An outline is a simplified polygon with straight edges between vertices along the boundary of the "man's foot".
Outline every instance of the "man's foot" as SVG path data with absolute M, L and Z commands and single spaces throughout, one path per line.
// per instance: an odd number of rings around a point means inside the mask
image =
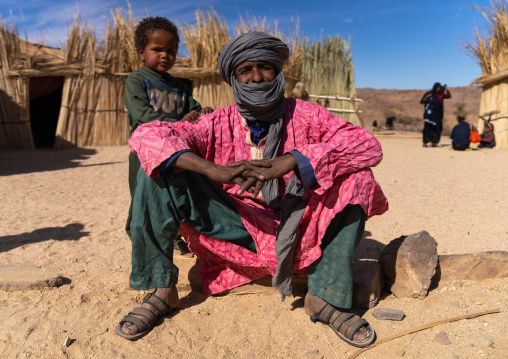
M 438 147 L 438 144 L 436 143 L 432 143 L 432 147 Z
M 354 346 L 359 347 L 364 347 L 372 343 L 375 339 L 375 332 L 366 321 L 357 316 L 352 313 L 342 312 L 330 305 L 323 299 L 314 295 L 307 293 L 304 306 L 306 313 L 311 316 L 312 321 L 324 321 L 328 317 L 327 323 L 336 332 L 341 339 Z
M 131 340 L 135 340 L 140 338 L 151 330 L 161 316 L 168 314 L 174 310 L 178 305 L 179 298 L 176 286 L 166 288 L 157 288 L 155 292 L 146 296 L 145 299 L 140 307 L 136 308 L 124 318 L 117 329 L 117 333 L 124 338 Z M 147 329 L 140 331 L 140 327 L 145 326 Z M 142 321 L 135 324 L 136 318 Z M 134 321 L 130 322 L 128 317 L 130 317 Z M 152 314 L 148 313 L 147 311 L 151 312 Z
M 423 147 L 428 147 L 427 143 L 423 143 Z

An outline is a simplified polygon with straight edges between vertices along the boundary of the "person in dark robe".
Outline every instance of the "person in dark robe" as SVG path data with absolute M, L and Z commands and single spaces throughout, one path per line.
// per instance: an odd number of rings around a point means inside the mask
M 423 147 L 427 147 L 429 142 L 432 144 L 432 147 L 437 147 L 440 140 L 444 110 L 443 101 L 446 98 L 451 98 L 451 95 L 449 91 L 446 87 L 446 83 L 443 87 L 439 82 L 436 82 L 431 90 L 425 93 L 419 102 L 425 105 L 424 114 Z

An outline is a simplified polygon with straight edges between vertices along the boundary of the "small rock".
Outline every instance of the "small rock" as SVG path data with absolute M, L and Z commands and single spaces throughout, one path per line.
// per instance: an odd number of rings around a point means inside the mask
M 399 349 L 395 351 L 396 356 L 403 357 L 406 353 L 406 351 L 402 349 Z
M 490 347 L 494 344 L 494 340 L 492 336 L 488 335 L 481 335 L 479 338 L 480 343 L 488 347 Z
M 64 341 L 62 346 L 64 347 L 68 347 L 71 343 L 72 342 L 70 338 L 70 337 L 67 336 L 65 340 Z
M 459 302 L 457 301 L 455 301 L 451 303 L 453 304 L 451 305 L 455 306 L 459 306 Z
M 373 309 L 372 315 L 376 318 L 382 320 L 389 320 L 400 321 L 404 319 L 405 313 L 401 310 L 392 309 L 388 308 L 378 308 L 374 310 Z
M 319 353 L 319 351 L 320 350 L 316 349 L 315 350 L 305 353 L 305 356 L 309 359 L 323 359 L 324 357 L 324 355 Z
M 441 332 L 437 334 L 436 335 L 433 340 L 443 345 L 450 345 L 451 343 L 448 336 L 446 332 Z

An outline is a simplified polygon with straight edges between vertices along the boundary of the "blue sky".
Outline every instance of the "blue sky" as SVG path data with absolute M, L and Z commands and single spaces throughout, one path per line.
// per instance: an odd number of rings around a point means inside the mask
M 235 29 L 240 15 L 260 18 L 265 17 L 268 25 L 277 21 L 279 29 L 290 35 L 295 31 L 295 19 L 299 18 L 300 34 L 311 39 L 340 35 L 344 38 L 350 37 L 355 70 L 356 88 L 364 87 L 398 89 L 429 89 L 435 81 L 446 83 L 449 87 L 466 86 L 482 73 L 476 61 L 463 53 L 459 44 L 473 35 L 473 25 L 484 31 L 485 23 L 481 14 L 468 5 L 490 6 L 490 0 L 479 0 L 467 2 L 452 0 L 439 1 L 435 0 L 419 1 L 406 0 L 304 1 L 300 0 L 284 1 L 247 0 L 243 1 L 201 0 L 171 1 L 144 1 L 132 0 L 131 4 L 136 17 L 140 19 L 148 14 L 152 16 L 165 16 L 179 24 L 195 22 L 195 9 L 207 10 L 210 5 L 225 18 L 231 32 Z M 116 0 L 87 0 L 73 1 L 51 0 L 0 0 L 0 13 L 5 23 L 13 16 L 23 37 L 26 30 L 29 40 L 39 42 L 42 35 L 48 45 L 57 46 L 65 42 L 69 26 L 78 12 L 88 24 L 94 26 L 99 38 L 107 20 L 111 18 L 110 10 L 116 7 L 126 8 L 128 2 Z

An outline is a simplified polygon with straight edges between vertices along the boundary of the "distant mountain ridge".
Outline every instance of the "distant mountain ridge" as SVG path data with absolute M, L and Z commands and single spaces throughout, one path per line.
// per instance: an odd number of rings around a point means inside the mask
M 423 128 L 423 106 L 420 102 L 420 99 L 427 90 L 401 90 L 387 89 L 357 88 L 357 97 L 364 101 L 358 106 L 362 112 L 365 125 L 368 129 L 372 128 L 373 121 L 376 120 L 379 126 L 384 127 L 386 118 L 393 116 L 396 118 L 395 123 L 396 129 L 418 131 Z M 469 86 L 465 87 L 455 87 L 449 88 L 452 98 L 443 100 L 445 109 L 443 131 L 444 135 L 449 134 L 451 130 L 456 123 L 456 115 L 454 114 L 462 105 L 462 112 L 465 114 L 467 122 L 477 125 L 482 88 L 475 86 Z

